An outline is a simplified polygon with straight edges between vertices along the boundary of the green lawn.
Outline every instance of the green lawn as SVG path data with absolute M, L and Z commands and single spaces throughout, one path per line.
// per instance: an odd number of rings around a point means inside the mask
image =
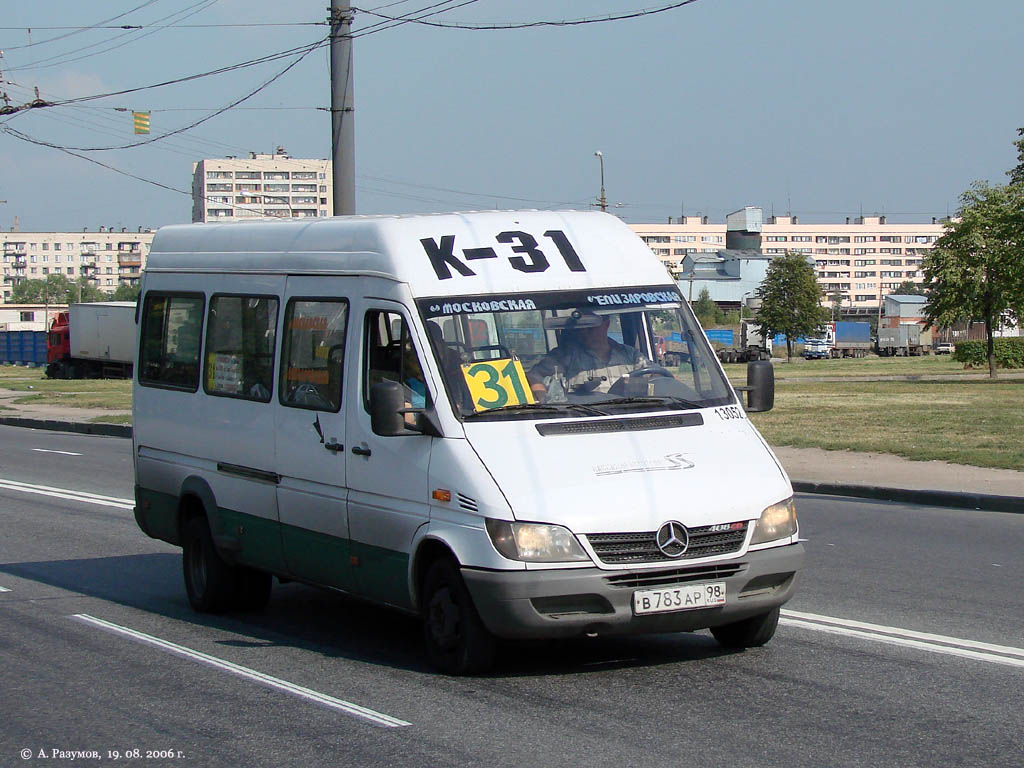
M 784 359 L 774 364 L 776 380 L 786 379 L 827 376 L 861 377 L 903 375 L 911 376 L 985 373 L 977 369 L 965 369 L 962 363 L 955 362 L 950 355 L 915 357 L 869 357 L 857 359 L 806 360 L 794 357 L 789 363 Z M 729 364 L 724 367 L 730 379 L 734 381 L 746 378 L 746 364 Z
M 771 445 L 892 453 L 914 460 L 939 460 L 970 465 L 1024 470 L 1024 379 L 929 381 L 870 381 L 824 382 L 789 381 L 779 378 L 774 410 L 761 414 L 751 414 L 752 420 Z
M 53 404 L 73 408 L 100 408 L 114 410 L 131 410 L 131 380 L 88 379 L 76 380 L 52 380 L 45 378 L 44 369 L 15 366 L 0 366 L 0 390 L 24 392 L 24 396 L 12 399 L 13 404 L 24 403 Z

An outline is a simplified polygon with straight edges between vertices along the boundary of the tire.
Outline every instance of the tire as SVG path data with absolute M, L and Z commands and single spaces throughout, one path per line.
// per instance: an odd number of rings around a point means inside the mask
M 270 599 L 273 580 L 271 574 L 242 566 L 235 568 L 236 574 L 236 589 L 235 604 L 238 609 L 242 611 L 257 613 L 265 609 Z
M 447 557 L 436 561 L 430 566 L 423 581 L 422 598 L 422 613 L 425 641 L 429 660 L 435 667 L 448 674 L 463 675 L 481 672 L 491 667 L 495 659 L 496 642 L 481 620 L 455 562 Z
M 764 645 L 771 640 L 775 633 L 778 624 L 780 613 L 780 607 L 766 613 L 736 622 L 711 628 L 711 633 L 722 646 L 735 649 L 759 647 Z
M 236 571 L 221 559 L 214 546 L 206 519 L 200 516 L 188 521 L 183 531 L 183 572 L 186 591 L 189 602 L 194 610 L 204 613 L 221 613 L 231 608 L 235 602 L 237 591 Z

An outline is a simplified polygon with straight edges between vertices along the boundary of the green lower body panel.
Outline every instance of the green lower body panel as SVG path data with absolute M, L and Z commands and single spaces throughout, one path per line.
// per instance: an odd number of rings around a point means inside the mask
M 134 514 L 138 525 L 150 537 L 163 540 L 175 545 L 180 545 L 180 536 L 178 526 L 178 499 L 174 496 L 149 490 L 136 486 L 135 491 L 136 504 Z
M 231 543 L 224 553 L 234 562 L 283 576 L 287 576 L 318 585 L 342 589 L 378 601 L 405 608 L 412 608 L 408 579 L 409 554 L 291 526 L 283 526 L 276 520 L 256 516 L 219 506 L 210 517 L 211 533 L 219 543 Z M 176 496 L 136 487 L 136 521 L 147 535 L 180 546 L 179 523 L 179 501 Z
M 352 554 L 357 558 L 358 566 L 355 570 L 356 574 L 357 590 L 360 594 L 368 598 L 404 608 L 412 608 L 412 602 L 409 590 L 409 554 L 373 546 L 359 541 L 351 542 Z
M 296 578 L 316 584 L 342 589 L 348 591 L 355 591 L 350 560 L 350 541 L 297 527 L 285 525 L 281 529 L 285 557 L 290 573 Z

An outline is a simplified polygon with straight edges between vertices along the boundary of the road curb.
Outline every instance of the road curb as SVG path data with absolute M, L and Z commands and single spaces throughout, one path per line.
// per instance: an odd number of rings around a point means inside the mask
M 75 422 L 17 417 L 0 417 L 0 425 L 69 432 L 84 434 L 128 438 L 132 437 L 132 427 L 127 425 Z
M 822 483 L 803 481 L 791 481 L 795 492 L 862 498 L 936 506 L 1024 514 L 1024 497 L 947 491 L 893 488 L 852 484 Z

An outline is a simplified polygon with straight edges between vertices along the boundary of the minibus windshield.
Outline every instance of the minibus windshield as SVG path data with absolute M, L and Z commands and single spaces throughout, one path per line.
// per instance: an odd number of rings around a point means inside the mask
M 423 299 L 418 302 L 429 335 L 431 348 L 457 416 L 463 419 L 484 420 L 598 416 L 652 410 L 694 409 L 732 404 L 735 398 L 690 310 L 674 285 L 649 287 Z

